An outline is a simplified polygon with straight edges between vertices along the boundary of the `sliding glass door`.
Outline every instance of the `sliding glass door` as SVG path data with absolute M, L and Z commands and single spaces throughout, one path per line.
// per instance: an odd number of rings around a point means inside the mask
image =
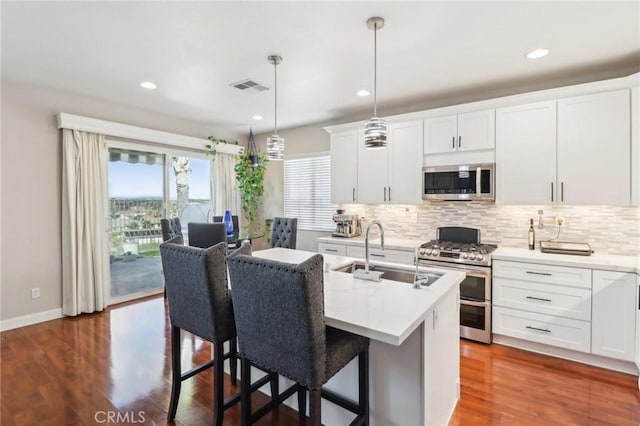
M 158 246 L 162 241 L 160 222 L 166 210 L 165 195 L 165 155 L 161 153 L 152 153 L 126 149 L 110 148 L 108 170 L 109 233 L 111 278 L 111 293 L 112 303 L 159 292 L 164 287 Z
M 184 238 L 188 242 L 188 222 L 211 222 L 211 192 L 210 175 L 211 159 L 199 154 L 157 148 L 150 152 L 147 146 L 117 141 L 109 141 L 108 187 L 108 234 L 110 251 L 111 281 L 111 304 L 163 292 L 164 286 L 159 249 L 162 238 L 160 220 L 165 217 L 180 217 Z

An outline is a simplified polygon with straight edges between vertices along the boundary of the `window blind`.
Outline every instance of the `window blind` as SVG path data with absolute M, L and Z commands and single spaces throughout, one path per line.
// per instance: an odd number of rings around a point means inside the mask
M 286 217 L 298 217 L 298 228 L 305 230 L 332 231 L 335 227 L 332 217 L 337 206 L 330 201 L 331 192 L 330 155 L 322 155 L 309 157 L 284 160 L 284 213 Z

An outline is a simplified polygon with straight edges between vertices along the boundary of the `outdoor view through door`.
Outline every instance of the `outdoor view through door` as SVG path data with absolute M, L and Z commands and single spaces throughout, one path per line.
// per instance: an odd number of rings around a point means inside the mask
M 153 153 L 111 147 L 109 153 L 108 182 L 109 209 L 108 217 L 111 281 L 111 302 L 114 303 L 159 292 L 164 286 L 159 250 L 159 245 L 162 241 L 160 221 L 163 217 L 180 217 L 185 238 L 188 222 L 207 222 L 209 218 L 210 198 L 209 159 L 177 156 L 157 152 Z

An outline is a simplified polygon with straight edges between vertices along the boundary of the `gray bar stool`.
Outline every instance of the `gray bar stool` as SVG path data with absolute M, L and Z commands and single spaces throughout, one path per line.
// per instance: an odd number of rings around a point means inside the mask
M 241 360 L 242 382 L 241 388 L 242 408 L 242 425 L 250 425 L 297 391 L 300 417 L 305 417 L 306 391 L 309 390 L 310 416 L 309 425 L 321 425 L 321 396 L 358 415 L 351 425 L 369 425 L 369 386 L 368 355 L 369 339 L 325 325 L 323 286 L 323 256 L 316 255 L 297 265 L 242 255 L 228 259 L 228 266 L 234 302 L 233 306 Z M 273 395 L 271 402 L 252 413 L 250 393 L 250 367 L 251 363 L 293 380 L 297 383 L 277 396 Z M 331 391 L 321 388 L 325 383 L 357 356 L 359 369 L 359 400 L 357 404 Z

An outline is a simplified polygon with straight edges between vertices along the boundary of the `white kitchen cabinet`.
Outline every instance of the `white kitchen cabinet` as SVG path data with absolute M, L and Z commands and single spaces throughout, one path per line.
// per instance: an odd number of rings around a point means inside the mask
M 559 194 L 559 203 L 573 205 L 579 204 L 622 205 L 629 205 L 631 193 L 630 184 L 630 158 L 631 154 L 630 131 L 630 91 L 625 89 L 615 91 L 562 99 L 558 100 L 558 146 L 557 150 Z
M 351 203 L 357 202 L 357 177 L 358 169 L 357 165 L 358 143 L 363 140 L 362 130 L 355 128 L 331 134 L 330 141 L 331 165 L 331 202 L 336 204 Z
M 450 407 L 454 406 L 459 396 L 459 355 L 459 295 L 457 289 L 449 292 L 432 310 L 428 311 L 424 324 L 424 352 L 425 356 L 424 373 L 424 392 L 426 417 L 424 423 L 426 425 L 446 425 L 451 415 Z M 458 330 L 455 334 L 451 332 L 454 328 Z
M 331 243 L 320 242 L 318 245 L 318 253 L 330 254 L 335 255 L 346 256 L 347 252 L 347 248 L 346 244 Z
M 636 315 L 638 299 L 637 292 L 636 274 L 607 271 L 593 270 L 593 279 L 592 334 L 592 353 L 612 358 L 628 361 L 634 361 L 636 338 Z
M 495 145 L 495 109 L 480 111 L 448 116 L 425 119 L 424 124 L 425 133 L 424 140 L 424 154 L 437 154 L 488 149 L 493 149 Z
M 549 204 L 557 201 L 556 166 L 556 100 L 496 109 L 496 203 L 507 204 Z
M 379 243 L 370 243 L 369 248 L 370 261 L 380 261 L 412 265 L 414 264 L 414 250 L 409 250 L 387 249 L 383 250 L 381 249 Z M 361 259 L 365 259 L 365 247 L 361 245 L 348 245 L 346 251 L 347 256 Z
M 366 149 L 363 142 L 358 144 L 357 202 L 365 204 L 382 204 L 386 203 L 401 204 L 418 204 L 422 202 L 421 193 L 422 150 L 423 130 L 423 121 L 410 121 L 412 122 L 394 123 L 389 124 L 387 149 Z

